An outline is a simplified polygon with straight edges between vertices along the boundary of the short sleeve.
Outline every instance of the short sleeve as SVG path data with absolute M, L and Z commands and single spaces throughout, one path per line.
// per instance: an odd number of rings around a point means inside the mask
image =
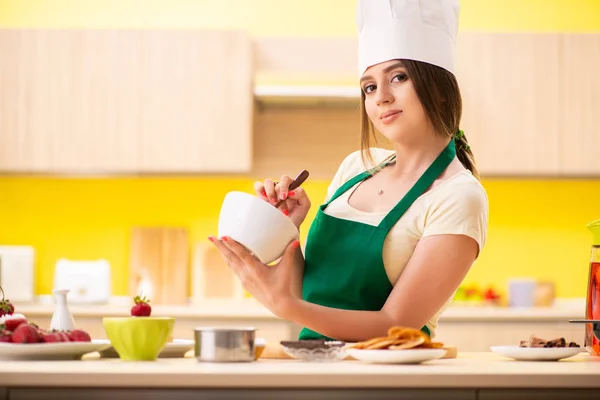
M 472 238 L 478 243 L 480 252 L 485 244 L 487 235 L 489 207 L 487 195 L 484 188 L 476 181 L 471 181 L 454 187 L 444 196 L 438 197 L 427 212 L 423 233 L 423 237 L 432 235 L 451 234 L 460 234 L 468 236 Z
M 337 190 L 340 187 L 349 179 L 349 175 L 351 171 L 349 171 L 349 167 L 353 165 L 356 158 L 359 154 L 358 152 L 354 152 L 345 157 L 345 158 L 340 165 L 337 170 L 329 185 L 327 190 L 327 194 L 324 202 L 326 203 L 330 200 Z

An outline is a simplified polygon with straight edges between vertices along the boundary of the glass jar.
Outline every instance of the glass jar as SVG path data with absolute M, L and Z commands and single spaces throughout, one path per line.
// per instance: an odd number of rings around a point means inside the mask
M 600 245 L 593 245 L 591 253 L 590 270 L 588 280 L 588 290 L 586 300 L 586 319 L 600 320 Z M 600 340 L 594 335 L 593 324 L 587 322 L 586 326 L 585 337 L 585 346 L 594 353 L 593 355 L 600 356 Z

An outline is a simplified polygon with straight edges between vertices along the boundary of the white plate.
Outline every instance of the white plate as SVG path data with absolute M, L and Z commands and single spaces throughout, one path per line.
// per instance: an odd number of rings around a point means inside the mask
M 537 348 L 521 347 L 512 345 L 514 346 L 491 346 L 491 351 L 512 359 L 522 361 L 555 361 L 571 357 L 585 351 L 585 349 L 573 347 L 557 348 Z
M 103 350 L 111 346 L 108 344 L 93 342 L 59 342 L 57 343 L 33 343 L 29 344 L 7 343 L 0 343 L 0 359 L 7 360 L 70 360 L 79 359 L 85 354 Z
M 171 342 L 168 342 L 163 349 L 159 355 L 159 358 L 183 358 L 186 353 L 190 350 L 194 348 L 194 341 L 186 339 L 175 339 Z M 106 358 L 118 358 L 119 356 L 115 349 L 111 345 L 109 339 L 98 339 L 93 342 L 104 343 L 108 345 L 107 348 L 100 352 L 101 357 Z
M 446 349 L 417 349 L 395 350 L 368 350 L 347 348 L 346 351 L 347 354 L 358 360 L 373 363 L 402 364 L 415 364 L 441 358 L 446 354 Z

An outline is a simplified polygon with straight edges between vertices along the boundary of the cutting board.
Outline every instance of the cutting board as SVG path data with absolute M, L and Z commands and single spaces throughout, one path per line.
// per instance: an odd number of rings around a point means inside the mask
M 263 352 L 262 353 L 260 358 L 267 359 L 293 359 L 283 351 L 282 346 L 278 343 L 267 343 Z M 456 346 L 447 345 L 442 348 L 446 349 L 446 354 L 441 358 L 444 359 L 457 358 L 458 351 Z M 349 356 L 344 359 L 347 360 L 355 360 Z M 402 351 L 401 349 L 396 351 Z
M 178 227 L 134 227 L 132 231 L 130 255 L 130 296 L 138 295 L 140 283 L 146 275 L 152 287 L 151 304 L 183 305 L 188 303 L 189 261 L 189 252 L 188 233 L 187 229 Z

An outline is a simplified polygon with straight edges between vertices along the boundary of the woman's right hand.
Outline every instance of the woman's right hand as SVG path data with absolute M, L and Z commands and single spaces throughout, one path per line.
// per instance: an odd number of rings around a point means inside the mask
M 267 179 L 263 182 L 257 181 L 254 186 L 257 196 L 274 205 L 280 200 L 285 200 L 279 208 L 284 214 L 288 215 L 298 229 L 306 217 L 311 206 L 311 203 L 303 188 L 299 187 L 290 192 L 289 187 L 293 181 L 293 178 L 284 175 L 276 185 L 272 179 Z

